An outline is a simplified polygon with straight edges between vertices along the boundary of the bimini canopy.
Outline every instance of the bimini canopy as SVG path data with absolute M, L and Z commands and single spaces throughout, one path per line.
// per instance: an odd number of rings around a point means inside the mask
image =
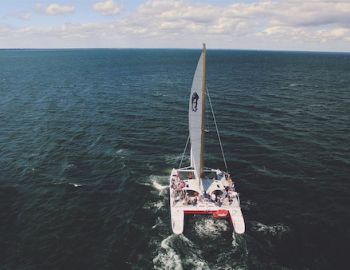
M 183 189 L 183 190 L 192 191 L 196 192 L 201 193 L 201 192 L 198 181 L 192 180 L 186 180 L 185 183 L 186 184 L 184 188 Z
M 224 192 L 225 190 L 225 188 L 221 181 L 213 181 L 213 182 L 209 187 L 206 192 L 206 193 L 210 195 L 213 192 L 217 190 Z

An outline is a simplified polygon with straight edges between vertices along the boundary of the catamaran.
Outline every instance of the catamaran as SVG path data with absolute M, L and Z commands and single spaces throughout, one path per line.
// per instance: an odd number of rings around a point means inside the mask
M 189 138 L 187 141 L 184 152 L 185 153 L 189 140 L 191 145 L 190 156 L 190 166 L 185 167 L 181 167 L 182 161 L 178 169 L 173 168 L 169 179 L 170 195 L 171 222 L 173 233 L 178 234 L 182 234 L 184 230 L 185 215 L 202 214 L 211 215 L 215 218 L 223 218 L 228 220 L 232 225 L 236 234 L 243 234 L 245 231 L 245 224 L 240 205 L 239 193 L 235 190 L 234 182 L 228 172 L 225 158 L 219 133 L 216 122 L 214 111 L 212 109 L 212 114 L 216 129 L 225 165 L 226 171 L 204 167 L 204 138 L 206 130 L 205 125 L 205 118 L 206 96 L 208 96 L 209 103 L 212 108 L 209 92 L 206 86 L 206 47 L 203 43 L 203 48 L 193 79 L 189 103 Z

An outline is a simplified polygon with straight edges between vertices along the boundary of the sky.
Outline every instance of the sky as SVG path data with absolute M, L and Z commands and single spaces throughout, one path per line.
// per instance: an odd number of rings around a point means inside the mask
M 278 50 L 323 51 L 350 51 L 350 0 L 186 0 L 20 0 L 0 0 L 0 48 L 201 48 L 203 41 L 210 48 L 233 49 Z

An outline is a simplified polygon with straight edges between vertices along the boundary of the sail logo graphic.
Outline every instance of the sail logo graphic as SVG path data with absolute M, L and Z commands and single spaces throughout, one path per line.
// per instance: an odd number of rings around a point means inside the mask
M 192 100 L 191 98 L 192 102 L 192 111 L 196 112 L 197 111 L 198 101 L 199 97 L 196 91 L 192 94 Z

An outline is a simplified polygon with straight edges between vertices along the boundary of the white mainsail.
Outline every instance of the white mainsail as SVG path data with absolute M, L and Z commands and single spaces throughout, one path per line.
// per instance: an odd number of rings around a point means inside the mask
M 206 70 L 205 64 L 206 58 L 206 49 L 204 44 L 203 46 L 203 50 L 199 60 L 197 66 L 193 80 L 191 89 L 191 93 L 189 103 L 189 128 L 191 147 L 191 165 L 194 169 L 196 179 L 200 179 L 204 164 L 204 160 L 203 156 L 204 152 L 204 134 L 203 130 L 204 126 L 204 117 L 203 117 L 205 110 L 205 90 L 206 86 L 205 82 Z

